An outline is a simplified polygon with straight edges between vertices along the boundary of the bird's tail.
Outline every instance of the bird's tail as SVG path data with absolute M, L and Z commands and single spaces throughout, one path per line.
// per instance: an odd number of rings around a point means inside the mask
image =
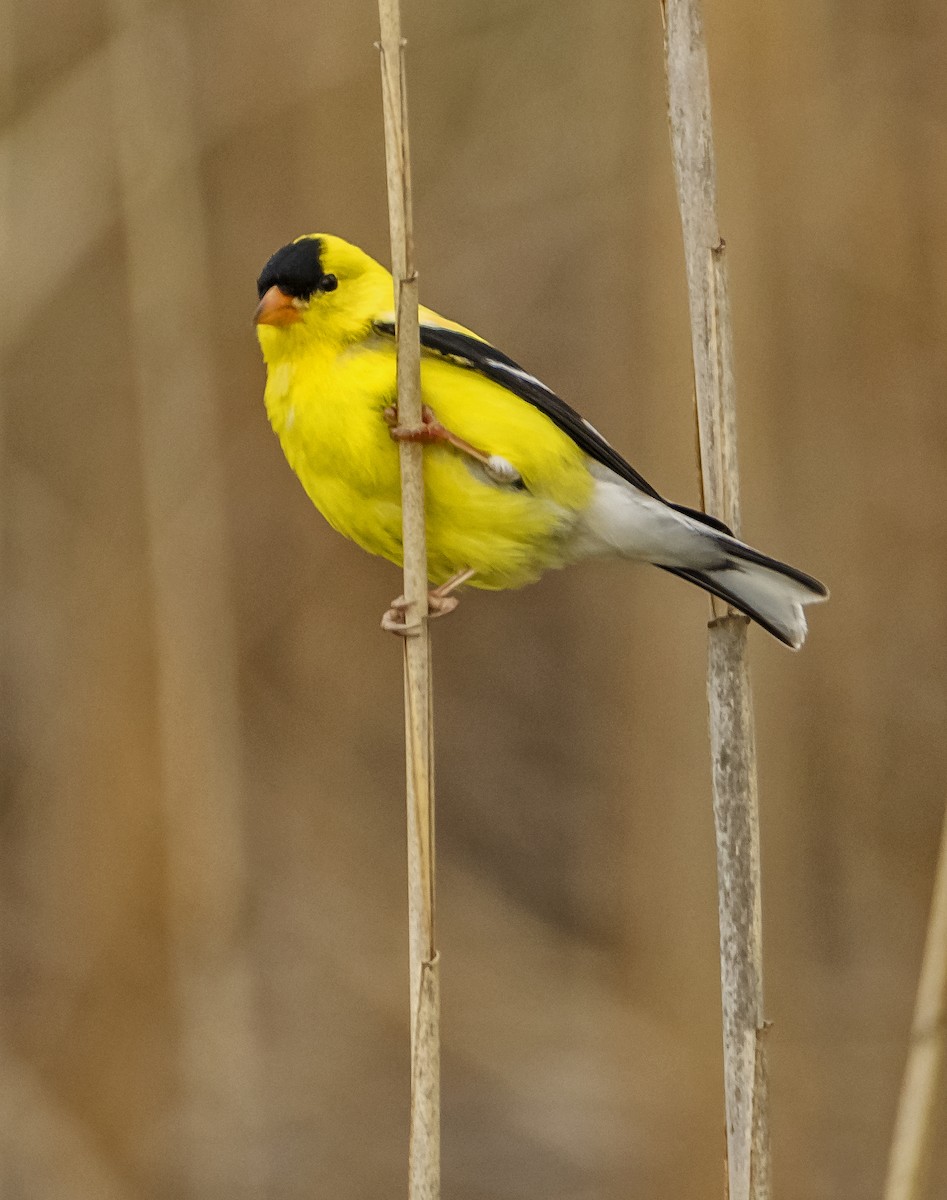
M 692 582 L 746 614 L 782 642 L 794 649 L 800 649 L 805 639 L 808 627 L 803 606 L 825 600 L 829 592 L 822 583 L 802 571 L 761 553 L 730 535 L 725 526 L 699 513 L 674 506 L 678 511 L 708 527 L 704 531 L 727 556 L 721 565 L 688 567 L 660 564 L 668 571 Z

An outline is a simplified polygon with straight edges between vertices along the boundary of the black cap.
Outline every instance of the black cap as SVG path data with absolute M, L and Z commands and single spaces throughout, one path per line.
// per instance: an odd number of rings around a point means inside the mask
M 258 294 L 261 299 L 271 286 L 276 286 L 285 294 L 296 298 L 307 299 L 315 292 L 319 290 L 324 278 L 321 259 L 322 245 L 320 238 L 308 237 L 284 246 L 273 254 L 264 267 L 257 281 Z

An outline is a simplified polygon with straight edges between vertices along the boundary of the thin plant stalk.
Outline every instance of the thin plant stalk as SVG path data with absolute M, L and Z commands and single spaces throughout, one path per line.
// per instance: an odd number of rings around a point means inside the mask
M 901 1090 L 884 1196 L 886 1200 L 920 1200 L 925 1194 L 947 1046 L 947 819 L 945 815 L 926 940 L 912 1025 L 910 1046 Z
M 425 529 L 422 446 L 403 442 L 400 446 L 404 564 L 405 621 L 414 634 L 404 638 L 404 664 L 411 1044 L 411 1081 L 408 1200 L 437 1200 L 440 1194 L 439 985 L 434 923 L 434 793 L 431 654 L 428 626 L 428 580 Z M 414 255 L 404 53 L 398 0 L 379 0 L 380 47 L 392 268 L 395 285 L 398 421 L 405 428 L 421 426 L 420 356 L 418 314 L 418 281 Z
M 708 685 L 717 858 L 729 1200 L 765 1200 L 771 1194 L 762 980 L 761 883 L 756 759 L 752 703 L 746 657 L 746 618 L 714 600 L 709 633 Z M 725 245 L 718 230 L 715 160 L 712 135 L 708 61 L 699 0 L 662 0 L 671 144 L 683 231 L 691 322 L 702 491 L 705 509 L 739 532 L 740 508 L 736 441 L 732 340 Z

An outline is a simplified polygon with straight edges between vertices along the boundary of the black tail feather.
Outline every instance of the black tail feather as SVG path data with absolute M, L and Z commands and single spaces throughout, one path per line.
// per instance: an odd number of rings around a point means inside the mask
M 753 620 L 778 640 L 792 649 L 798 649 L 797 645 L 779 628 L 760 612 L 755 610 L 744 601 L 721 585 L 718 580 L 701 571 L 667 566 L 661 568 L 672 574 L 695 584 L 716 597 L 724 601 Z

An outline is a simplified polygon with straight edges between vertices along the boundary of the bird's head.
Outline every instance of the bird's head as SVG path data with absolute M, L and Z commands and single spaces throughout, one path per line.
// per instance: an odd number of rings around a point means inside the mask
M 374 318 L 393 309 L 393 284 L 389 272 L 357 247 L 331 234 L 310 234 L 296 239 L 274 253 L 262 270 L 257 283 L 260 300 L 254 318 L 264 357 L 268 363 L 286 360 L 323 346 L 340 346 L 365 336 Z

